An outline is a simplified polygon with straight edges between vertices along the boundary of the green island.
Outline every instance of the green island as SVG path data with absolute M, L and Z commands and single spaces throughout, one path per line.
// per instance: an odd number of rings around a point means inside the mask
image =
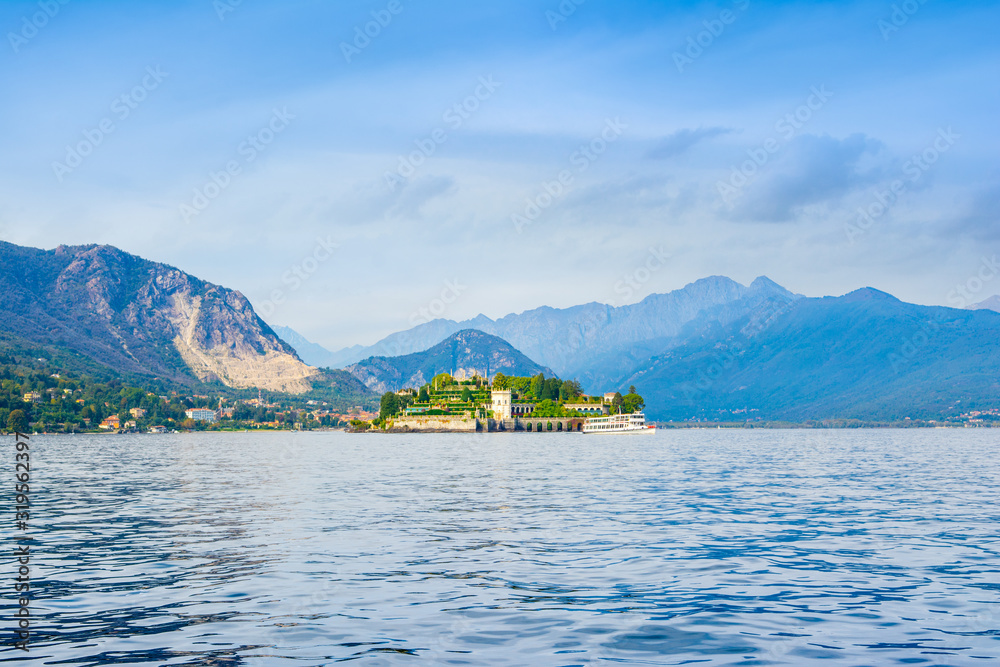
M 469 378 L 456 378 L 448 373 L 440 373 L 423 386 L 384 393 L 381 398 L 379 415 L 371 420 L 352 419 L 351 426 L 354 431 L 376 430 L 394 432 L 427 431 L 437 432 L 500 431 L 568 432 L 581 430 L 587 417 L 621 413 L 641 412 L 645 404 L 633 385 L 625 395 L 613 391 L 599 396 L 586 395 L 579 381 L 547 377 L 542 373 L 530 377 L 508 376 L 498 372 L 491 381 L 477 374 Z

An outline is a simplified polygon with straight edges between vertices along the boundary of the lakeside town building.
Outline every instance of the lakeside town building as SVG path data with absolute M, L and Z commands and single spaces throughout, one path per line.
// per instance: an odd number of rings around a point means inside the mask
M 185 413 L 188 419 L 192 419 L 196 421 L 204 421 L 208 423 L 215 423 L 217 420 L 217 416 L 215 411 L 208 409 L 203 409 L 198 408 L 194 409 L 186 410 Z

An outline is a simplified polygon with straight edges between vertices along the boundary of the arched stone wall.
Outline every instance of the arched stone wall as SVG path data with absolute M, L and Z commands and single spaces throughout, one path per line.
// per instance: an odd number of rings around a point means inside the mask
M 520 418 L 516 417 L 500 420 L 490 420 L 489 431 L 516 431 L 537 433 L 538 432 L 552 433 L 573 432 L 582 432 L 582 426 L 585 419 L 580 417 L 570 418 Z

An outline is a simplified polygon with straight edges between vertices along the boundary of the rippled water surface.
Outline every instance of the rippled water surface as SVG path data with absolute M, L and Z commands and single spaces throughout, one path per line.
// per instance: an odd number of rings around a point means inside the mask
M 565 434 L 371 435 L 300 433 L 37 437 L 32 439 L 33 637 L 30 653 L 0 648 L 0 661 L 39 664 L 318 665 L 351 659 L 365 665 L 682 665 L 1000 665 L 1000 429 L 882 431 L 662 431 L 651 437 Z M 4 642 L 11 638 L 15 565 L 6 548 L 1 571 Z M 13 486 L 13 438 L 4 439 L 0 485 Z M 13 543 L 11 507 L 0 529 L 6 545 Z

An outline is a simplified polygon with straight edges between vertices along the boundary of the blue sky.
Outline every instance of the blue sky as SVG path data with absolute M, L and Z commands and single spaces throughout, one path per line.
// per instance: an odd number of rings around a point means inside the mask
M 445 293 L 450 303 L 436 314 L 455 319 L 598 301 L 620 305 L 718 273 L 746 283 L 761 274 L 807 296 L 841 294 L 869 284 L 916 303 L 947 304 L 956 285 L 966 285 L 1000 246 L 997 118 L 1000 114 L 1000 8 L 994 2 L 714 3 L 508 1 L 497 3 L 411 1 L 329 2 L 234 0 L 153 3 L 55 1 L 0 3 L 0 78 L 5 100 L 0 107 L 0 238 L 24 245 L 108 243 L 244 292 L 273 324 L 288 325 L 330 348 L 370 342 L 410 325 Z M 976 301 L 1000 292 L 998 279 L 977 286 Z

